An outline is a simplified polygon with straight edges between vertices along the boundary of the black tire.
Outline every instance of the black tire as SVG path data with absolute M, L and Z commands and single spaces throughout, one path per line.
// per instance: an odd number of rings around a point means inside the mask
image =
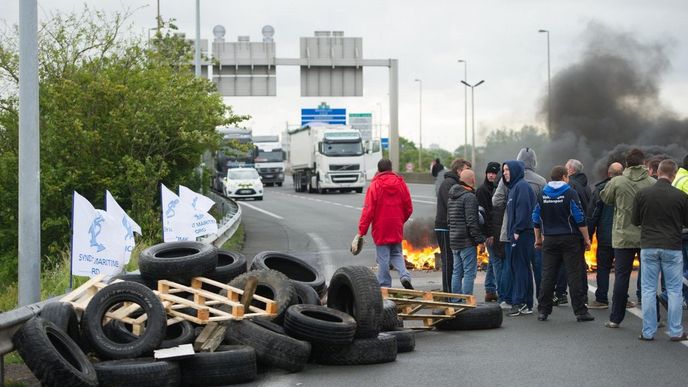
M 143 276 L 156 280 L 163 279 L 168 279 L 177 282 L 188 283 L 192 277 L 198 276 L 202 276 L 213 271 L 217 266 L 218 262 L 217 253 L 217 248 L 209 244 L 191 241 L 175 242 L 161 243 L 147 248 L 141 252 L 139 259 L 139 268 Z
M 118 280 L 136 282 L 144 285 L 148 287 L 153 290 L 157 290 L 157 281 L 149 277 L 144 276 L 139 273 L 125 273 L 112 277 L 111 284 L 115 280 L 120 279 Z
M 257 374 L 256 351 L 248 345 L 221 345 L 213 352 L 200 352 L 193 355 L 180 361 L 183 386 L 213 386 L 234 384 L 248 382 L 254 380 Z
M 270 320 L 263 318 L 261 318 L 257 317 L 249 320 L 256 324 L 273 332 L 283 335 L 287 335 L 287 334 L 283 326 L 276 323 Z
M 193 343 L 195 339 L 194 326 L 189 321 L 183 320 L 184 321 L 167 326 L 166 329 L 165 338 L 159 347 L 163 349 L 175 347 L 179 345 Z
M 397 349 L 396 339 L 393 335 L 381 334 L 376 337 L 363 339 L 356 339 L 350 344 L 343 346 L 321 345 L 314 345 L 312 352 L 312 359 L 316 364 L 337 365 L 354 365 L 375 364 L 396 361 Z
M 352 342 L 356 329 L 356 322 L 352 317 L 343 312 L 323 306 L 313 305 L 293 305 L 287 311 L 285 315 L 284 326 L 285 332 L 292 337 L 310 342 L 319 344 L 344 345 Z
M 255 197 L 256 202 L 257 201 L 261 201 L 263 200 L 263 196 L 257 196 L 259 197 Z
M 308 342 L 298 340 L 288 336 L 282 335 L 248 320 L 241 321 L 229 321 L 226 336 L 226 341 L 232 344 L 237 344 L 248 345 L 254 348 L 258 362 L 267 365 L 287 370 L 293 372 L 301 371 L 305 367 L 310 355 L 311 347 Z
M 160 301 L 152 291 L 145 286 L 137 283 L 124 281 L 109 285 L 104 288 L 94 295 L 85 310 L 82 319 L 82 330 L 89 344 L 100 357 L 107 359 L 118 359 L 135 358 L 150 352 L 159 347 L 165 337 L 166 321 L 166 313 Z M 118 342 L 108 337 L 105 332 L 102 324 L 105 315 L 110 308 L 123 302 L 132 302 L 138 304 L 141 308 L 141 314 L 147 314 L 145 329 L 137 339 L 131 342 Z
M 381 320 L 381 331 L 392 331 L 399 328 L 403 328 L 403 322 L 398 315 L 397 308 L 396 304 L 392 301 L 385 299 L 383 301 L 383 310 Z
M 254 276 L 258 279 L 255 294 L 274 300 L 277 304 L 277 314 L 272 320 L 278 323 L 282 322 L 287 308 L 297 302 L 296 292 L 292 283 L 284 274 L 274 270 L 252 270 L 237 277 L 230 282 L 229 285 L 243 290 L 249 277 Z M 254 299 L 251 304 L 255 306 L 264 307 L 264 303 Z
M 325 278 L 316 268 L 299 258 L 289 254 L 273 251 L 265 251 L 257 254 L 253 259 L 250 267 L 255 270 L 264 270 L 269 269 L 278 271 L 284 274 L 293 281 L 303 283 L 314 288 L 319 295 L 322 295 L 325 289 Z
M 356 338 L 374 338 L 378 336 L 382 312 L 382 297 L 378 281 L 373 271 L 364 266 L 346 266 L 338 269 L 334 274 L 330 282 L 328 293 L 327 306 L 344 312 L 352 316 L 357 322 Z
M 283 183 L 282 182 L 277 182 L 276 184 L 278 187 L 282 187 L 283 185 Z
M 501 327 L 503 320 L 503 312 L 499 305 L 489 304 L 479 304 L 474 308 L 469 308 L 461 312 L 451 319 L 447 319 L 439 322 L 434 326 L 439 330 L 476 330 L 493 329 Z
M 381 333 L 381 335 L 385 334 L 395 336 L 397 343 L 397 353 L 402 353 L 414 351 L 415 347 L 415 331 L 408 329 L 398 329 L 396 330 L 392 330 Z
M 305 284 L 301 282 L 292 280 L 292 283 L 295 289 L 297 296 L 297 304 L 321 305 L 322 304 L 318 293 L 312 287 Z
M 14 346 L 26 364 L 43 386 L 90 386 L 94 387 L 98 385 L 96 372 L 88 358 L 71 338 L 53 323 L 40 317 L 33 317 L 22 325 L 20 329 L 13 336 L 12 341 Z
M 356 193 L 361 193 L 363 192 L 363 188 L 356 188 L 354 189 Z
M 136 359 L 114 360 L 93 364 L 98 376 L 99 387 L 106 387 L 130 386 L 134 387 L 158 387 L 179 386 L 181 383 L 181 374 L 179 364 L 169 361 L 157 361 L 152 358 L 138 358 Z
M 208 278 L 227 285 L 233 279 L 247 271 L 247 258 L 242 254 L 227 250 L 220 250 L 217 251 L 218 262 L 217 265 L 213 271 L 204 276 Z M 212 286 L 206 285 L 209 291 L 219 292 L 219 289 Z
M 53 323 L 79 345 L 80 348 L 84 348 L 84 340 L 80 332 L 78 318 L 75 310 L 71 303 L 56 302 L 52 302 L 43 306 L 40 313 L 40 317 Z

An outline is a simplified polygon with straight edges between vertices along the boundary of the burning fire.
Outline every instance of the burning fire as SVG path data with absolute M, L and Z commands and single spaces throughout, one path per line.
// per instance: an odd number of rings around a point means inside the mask
M 596 256 L 598 244 L 597 242 L 596 235 L 593 235 L 591 242 L 591 247 L 589 251 L 585 251 L 585 260 L 589 271 L 594 271 L 597 267 L 597 263 Z
M 411 264 L 414 269 L 424 270 L 435 269 L 435 254 L 439 254 L 440 250 L 438 246 L 431 246 L 420 248 L 415 247 L 405 240 L 402 240 L 402 253 L 407 263 Z

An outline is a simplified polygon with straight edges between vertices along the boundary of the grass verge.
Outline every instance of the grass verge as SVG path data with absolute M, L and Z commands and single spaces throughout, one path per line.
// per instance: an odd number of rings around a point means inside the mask
M 221 248 L 227 250 L 241 252 L 243 249 L 245 241 L 245 233 L 244 226 L 241 222 L 236 231 L 232 237 L 228 241 L 223 244 Z

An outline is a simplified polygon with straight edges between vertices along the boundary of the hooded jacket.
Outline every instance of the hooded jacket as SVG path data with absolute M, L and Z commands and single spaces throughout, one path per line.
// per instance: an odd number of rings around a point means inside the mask
M 591 211 L 591 199 L 592 193 L 590 188 L 588 185 L 588 180 L 586 175 L 581 172 L 577 172 L 569 177 L 569 185 L 575 190 L 579 197 L 581 202 L 584 213 L 587 214 Z
M 632 224 L 631 219 L 634 199 L 638 191 L 655 183 L 655 179 L 649 176 L 648 172 L 643 166 L 639 165 L 626 168 L 621 176 L 613 177 L 606 185 L 599 195 L 605 204 L 614 206 L 614 214 L 612 236 L 612 248 L 640 248 L 640 228 Z
M 544 187 L 542 195 L 538 197 L 536 206 L 532 214 L 532 219 L 535 228 L 540 229 L 543 235 L 548 236 L 575 235 L 581 236 L 579 228 L 585 226 L 585 218 L 577 192 L 572 189 L 570 185 L 562 181 L 551 181 Z
M 478 201 L 471 187 L 465 187 L 462 183 L 452 186 L 449 192 L 448 211 L 447 216 L 449 225 L 450 247 L 454 252 L 464 248 L 475 246 L 485 241 L 485 237 L 481 231 L 479 223 L 478 208 Z
M 412 214 L 413 209 L 409 190 L 402 177 L 391 171 L 387 171 L 375 175 L 366 193 L 364 206 L 359 223 L 359 235 L 366 235 L 369 227 L 372 222 L 372 237 L 376 245 L 392 244 L 401 243 L 403 239 L 403 226 Z
M 533 149 L 527 147 L 521 149 L 517 156 L 517 160 L 523 162 L 525 167 L 524 180 L 528 183 L 535 194 L 535 197 L 539 197 L 544 187 L 547 183 L 546 179 L 545 179 L 534 171 L 537 165 L 537 158 Z M 508 192 L 508 187 L 501 178 L 493 197 L 493 207 L 500 209 L 502 209 L 506 207 Z M 507 214 L 505 211 L 499 240 L 505 242 L 509 240 L 507 233 Z
M 601 200 L 600 193 L 611 179 L 612 178 L 607 178 L 596 185 L 592 195 L 587 223 L 589 232 L 590 240 L 595 233 L 597 233 L 597 241 L 599 246 L 612 247 L 612 235 L 614 211 L 614 207 L 606 204 Z
M 525 164 L 521 161 L 511 160 L 502 164 L 508 166 L 510 174 L 510 181 L 506 184 L 509 189 L 507 200 L 506 214 L 507 218 L 507 236 L 509 241 L 514 242 L 513 238 L 515 234 L 520 234 L 528 231 L 533 232 L 532 213 L 536 203 L 536 196 L 529 184 L 524 179 Z
M 435 230 L 449 230 L 447 219 L 447 207 L 449 196 L 449 192 L 452 187 L 453 186 L 460 183 L 459 175 L 452 171 L 446 171 L 443 175 L 444 179 L 439 187 L 437 194 L 436 216 L 435 221 Z

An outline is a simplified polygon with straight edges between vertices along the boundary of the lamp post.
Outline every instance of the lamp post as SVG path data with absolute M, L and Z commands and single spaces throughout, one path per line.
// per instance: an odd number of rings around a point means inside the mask
M 201 72 L 201 56 L 200 43 L 201 45 L 200 38 L 200 0 L 196 0 L 195 9 L 195 53 L 194 57 L 195 67 L 195 76 L 200 78 Z
M 464 87 L 464 119 L 465 123 L 464 130 L 464 159 L 468 158 L 467 148 L 468 144 L 468 134 L 467 121 L 467 87 Z M 463 82 L 467 82 L 467 60 L 459 59 L 458 63 L 464 63 L 464 77 Z
M 547 128 L 549 132 L 551 129 L 551 83 L 550 60 L 550 34 L 549 30 L 541 29 L 537 32 L 542 33 L 546 33 L 547 37 L 547 55 L 548 77 L 548 106 L 547 111 L 548 109 Z
M 477 83 L 473 85 L 471 85 L 464 81 L 461 82 L 466 86 L 471 88 L 472 114 L 471 112 L 472 118 L 472 141 L 471 158 L 471 162 L 474 169 L 476 161 L 475 148 L 475 130 L 474 107 L 474 88 L 484 83 L 484 80 L 482 80 Z
M 418 163 L 418 167 L 419 171 L 422 171 L 421 157 L 422 151 L 422 80 L 418 79 L 415 79 L 416 82 L 419 82 L 419 144 Z

